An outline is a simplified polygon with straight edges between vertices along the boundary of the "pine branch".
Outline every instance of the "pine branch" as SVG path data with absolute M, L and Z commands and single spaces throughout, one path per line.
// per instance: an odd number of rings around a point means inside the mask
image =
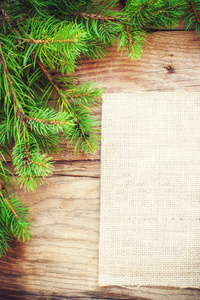
M 18 215 L 10 203 L 6 198 L 3 198 L 3 199 L 9 207 L 13 214 L 17 220 L 18 221 L 19 220 L 19 216 Z
M 0 183 L 0 226 L 1 224 L 0 233 L 0 255 L 4 253 L 9 248 L 8 243 L 10 239 L 12 236 L 17 237 L 18 240 L 22 237 L 23 242 L 24 241 L 28 239 L 29 240 L 30 238 L 30 233 L 28 229 L 29 225 L 30 225 L 29 221 L 28 208 L 24 207 L 22 203 L 17 199 L 9 197 L 7 191 L 2 189 L 4 188 L 3 187 Z
M 138 3 L 138 7 L 139 6 L 142 8 L 140 9 L 144 9 L 149 5 L 150 7 L 151 4 L 156 2 L 158 0 L 150 0 L 152 1 L 148 1 L 148 3 L 147 3 L 143 5 L 142 5 Z
M 126 26 L 126 30 L 128 37 L 128 41 L 130 42 L 128 42 L 130 46 L 132 54 L 133 52 L 134 54 L 134 42 L 129 30 L 129 26 L 128 25 L 124 25 Z
M 64 92 L 60 89 L 56 83 L 48 70 L 43 66 L 41 62 L 37 61 L 42 71 L 47 78 L 48 80 L 53 86 L 60 98 L 65 108 L 71 117 L 74 123 L 74 128 L 76 129 L 76 133 L 78 133 L 78 136 L 77 134 L 70 138 L 70 143 L 77 141 L 75 149 L 76 152 L 78 148 L 78 146 L 82 145 L 82 149 L 88 149 L 85 151 L 90 152 L 94 152 L 98 146 L 98 142 L 92 143 L 92 142 L 90 138 L 90 132 L 85 130 L 82 124 L 81 118 L 79 118 L 79 117 L 75 111 L 75 107 L 73 109 L 67 97 Z M 85 100 L 83 100 L 85 105 L 94 105 L 95 103 L 94 98 L 94 94 L 96 91 L 96 99 L 98 99 L 101 95 L 102 91 L 99 90 L 101 89 L 94 90 L 91 87 L 86 94 L 76 94 L 77 89 L 72 92 L 71 91 L 69 95 L 70 97 L 69 99 L 73 98 L 78 99 L 82 98 Z M 71 137 L 69 136 L 72 135 L 69 131 L 66 135 L 65 133 L 65 138 Z M 90 130 L 94 130 L 94 127 L 90 126 Z M 88 89 L 90 85 L 90 83 L 89 82 L 86 88 Z M 83 85 L 80 87 L 84 89 Z M 83 140 L 83 142 L 80 141 Z
M 145 1 L 138 0 L 136 1 L 130 0 L 127 5 L 125 9 L 126 18 L 128 23 L 138 27 L 138 25 L 142 29 L 146 30 L 154 28 L 173 28 L 177 23 L 182 14 L 183 8 L 184 3 L 180 0 L 162 1 L 154 0 L 156 1 L 151 1 L 143 0 Z
M 197 11 L 195 7 L 194 2 L 192 0 L 188 2 L 190 3 L 190 4 L 195 17 L 197 22 L 200 23 L 200 18 L 197 13 Z
M 2 78 L 4 73 L 5 73 L 8 81 L 9 87 L 9 91 L 11 99 L 13 103 L 13 104 L 17 104 L 16 96 L 13 91 L 14 90 L 13 87 L 13 82 L 11 78 L 6 65 L 5 60 L 3 56 L 2 45 L 0 41 L 0 63 L 2 66 Z
M 129 58 L 131 59 L 131 60 L 140 58 L 142 51 L 142 45 L 143 47 L 146 43 L 145 38 L 144 40 L 145 32 L 139 29 L 140 30 L 135 30 L 133 26 L 131 25 L 129 25 L 129 26 L 125 24 L 126 25 L 121 25 L 119 33 L 119 50 L 121 47 L 122 51 L 126 48 L 124 47 L 128 47 Z
M 19 37 L 20 37 L 20 33 L 19 32 L 14 26 L 10 20 L 8 15 L 3 8 L 0 7 L 3 18 L 3 19 L 15 34 Z M 18 37 L 18 42 L 20 45 L 21 41 Z
M 8 252 L 9 247 L 9 243 L 11 240 L 11 239 L 6 229 L 5 230 L 5 226 L 1 221 L 1 216 L 0 219 L 0 257 L 5 254 L 6 254 L 7 250 Z
M 50 83 L 53 84 L 53 80 L 54 82 L 52 75 L 51 77 L 51 73 L 47 70 L 47 67 L 46 69 L 42 63 L 41 63 L 39 59 L 36 59 L 37 63 L 41 69 L 43 73 Z M 35 55 L 34 58 L 35 60 Z
M 7 79 L 8 85 L 9 94 L 11 101 L 14 106 L 14 107 L 16 110 L 17 117 L 19 118 L 21 123 L 26 124 L 24 123 L 25 117 L 25 116 L 20 103 L 15 92 L 14 84 L 12 79 L 9 73 L 3 53 L 2 44 L 0 40 L 0 63 L 2 67 L 2 70 L 1 74 L 3 78 L 4 73 Z
M 9 198 L 5 197 L 1 191 L 0 192 L 0 211 L 1 215 L 0 218 L 0 222 L 3 226 L 2 227 L 6 228 L 7 236 L 10 237 L 15 237 L 18 239 L 22 238 L 23 241 L 31 239 L 30 238 L 30 233 L 28 229 L 30 225 L 29 218 L 28 209 L 17 199 L 9 197 Z M 7 244 L 6 247 L 7 249 Z
M 32 191 L 36 190 L 38 183 L 42 183 L 44 178 L 49 174 L 51 174 L 53 170 L 53 165 L 52 157 L 50 157 L 46 154 L 41 154 L 33 135 L 30 134 L 29 141 L 27 141 L 21 137 L 18 143 L 16 143 L 13 149 L 13 163 L 15 166 L 15 170 L 20 177 L 19 183 L 21 183 L 21 187 L 24 186 L 25 190 L 32 190 Z
M 200 2 L 197 0 L 192 0 L 190 1 L 186 1 L 185 5 L 184 10 L 185 11 L 183 16 L 184 18 L 184 22 L 186 26 L 186 30 L 188 30 L 193 26 L 194 26 L 198 35 L 200 35 Z

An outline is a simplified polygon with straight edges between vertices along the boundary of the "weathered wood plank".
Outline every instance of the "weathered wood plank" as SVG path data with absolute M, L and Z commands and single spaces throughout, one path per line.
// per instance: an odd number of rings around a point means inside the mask
M 148 37 L 148 43 L 149 47 L 143 49 L 143 54 L 140 60 L 133 61 L 129 61 L 125 52 L 121 56 L 116 47 L 103 59 L 97 60 L 92 60 L 84 59 L 78 69 L 75 73 L 78 77 L 80 82 L 86 82 L 89 80 L 93 80 L 103 86 L 107 92 L 120 92 L 167 91 L 171 92 L 176 91 L 200 91 L 200 79 L 199 77 L 200 73 L 199 66 L 200 62 L 199 57 L 200 40 L 195 32 L 168 32 L 157 32 L 153 35 Z M 167 70 L 168 65 L 172 67 L 172 69 Z
M 31 207 L 32 219 L 32 237 L 31 241 L 25 244 L 19 243 L 15 243 L 8 256 L 1 259 L 0 296 L 1 298 L 3 293 L 7 293 L 6 299 L 19 299 L 61 299 L 71 298 L 84 299 L 143 299 L 162 300 L 166 298 L 175 300 L 200 299 L 200 290 L 159 288 L 151 288 L 143 287 L 130 289 L 117 287 L 105 287 L 101 288 L 97 286 L 98 270 L 98 257 L 100 189 L 100 180 L 99 175 L 100 169 L 100 165 L 99 161 L 86 161 L 84 162 L 60 162 L 56 164 L 56 176 L 52 176 L 46 179 L 43 185 L 39 187 L 37 193 L 26 193 L 22 190 L 18 190 L 18 196 L 24 196 L 24 201 Z
M 59 160 L 55 162 L 54 166 L 54 170 L 53 174 L 49 175 L 49 177 L 58 176 L 80 177 L 97 178 L 101 177 L 100 176 L 100 161 L 98 160 L 89 160 L 88 163 L 83 160 L 84 161 L 78 160 L 80 161 L 63 161 Z M 5 166 L 15 174 L 14 168 L 11 162 L 10 162 Z

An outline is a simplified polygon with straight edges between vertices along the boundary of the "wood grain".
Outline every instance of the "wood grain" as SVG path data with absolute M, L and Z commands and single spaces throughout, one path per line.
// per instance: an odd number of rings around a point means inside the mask
M 8 257 L 4 257 L 1 262 L 1 273 L 5 280 L 1 283 L 0 296 L 6 289 L 11 292 L 14 288 L 15 294 L 28 299 L 33 299 L 37 296 L 56 299 L 60 297 L 91 299 L 107 298 L 114 299 L 118 297 L 122 299 L 157 299 L 161 300 L 166 294 L 169 299 L 198 299 L 200 296 L 200 291 L 187 289 L 151 288 L 142 288 L 130 289 L 115 287 L 100 288 L 97 284 L 98 270 L 98 239 L 99 217 L 100 180 L 99 176 L 100 170 L 100 161 L 88 161 L 83 162 L 77 161 L 78 162 L 56 163 L 56 175 L 50 177 L 46 179 L 44 184 L 38 188 L 37 193 L 24 193 L 22 189 L 18 191 L 18 196 L 23 196 L 26 203 L 32 207 L 32 237 L 31 241 L 25 244 L 15 243 L 13 248 L 10 252 Z M 12 278 L 12 282 L 8 286 L 8 282 Z M 23 297 L 22 290 L 25 294 Z
M 143 287 L 129 289 L 121 287 L 109 287 L 101 288 L 97 286 L 98 268 L 98 240 L 100 193 L 100 150 L 95 156 L 74 155 L 72 150 L 63 151 L 56 157 L 55 172 L 53 176 L 49 176 L 39 188 L 36 193 L 26 193 L 19 189 L 16 194 L 24 197 L 24 200 L 31 209 L 32 219 L 32 240 L 26 243 L 14 242 L 13 247 L 6 256 L 0 259 L 0 299 L 101 299 L 144 299 L 161 300 L 165 299 L 176 300 L 200 299 L 200 290 L 194 289 L 183 289 Z M 100 82 L 107 92 L 118 92 L 187 91 L 200 91 L 200 40 L 194 32 L 168 31 L 164 32 L 158 32 L 148 38 L 149 47 L 144 49 L 142 59 L 130 63 L 124 52 L 121 58 L 115 47 L 106 58 L 96 61 L 84 59 L 75 73 L 81 82 L 92 80 Z M 95 113 L 100 119 L 101 113 L 100 105 Z
M 153 35 L 148 37 L 148 44 L 149 46 L 143 49 L 143 54 L 140 60 L 131 61 L 127 58 L 127 54 L 125 51 L 121 57 L 116 47 L 103 59 L 96 61 L 84 59 L 75 74 L 78 76 L 80 82 L 86 82 L 89 80 L 93 80 L 96 82 L 100 82 L 100 85 L 104 87 L 106 92 L 132 92 L 167 91 L 171 92 L 176 91 L 200 91 L 200 81 L 199 58 L 200 40 L 195 32 L 169 31 L 171 32 L 157 32 Z M 171 70 L 166 69 L 171 66 Z

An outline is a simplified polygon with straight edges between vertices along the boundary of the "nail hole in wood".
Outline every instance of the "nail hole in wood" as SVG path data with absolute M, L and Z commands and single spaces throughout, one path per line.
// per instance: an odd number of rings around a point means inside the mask
M 174 73 L 175 71 L 175 70 L 171 65 L 167 65 L 169 66 L 164 67 L 168 72 L 169 73 Z

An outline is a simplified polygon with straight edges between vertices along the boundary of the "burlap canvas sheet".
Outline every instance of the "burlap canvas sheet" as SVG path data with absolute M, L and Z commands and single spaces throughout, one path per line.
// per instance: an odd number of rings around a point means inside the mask
M 101 204 L 100 227 L 99 263 L 99 285 L 153 286 L 200 287 L 200 94 L 194 93 L 174 93 L 138 94 L 128 93 L 126 94 L 106 94 L 103 99 L 102 122 L 101 177 Z

